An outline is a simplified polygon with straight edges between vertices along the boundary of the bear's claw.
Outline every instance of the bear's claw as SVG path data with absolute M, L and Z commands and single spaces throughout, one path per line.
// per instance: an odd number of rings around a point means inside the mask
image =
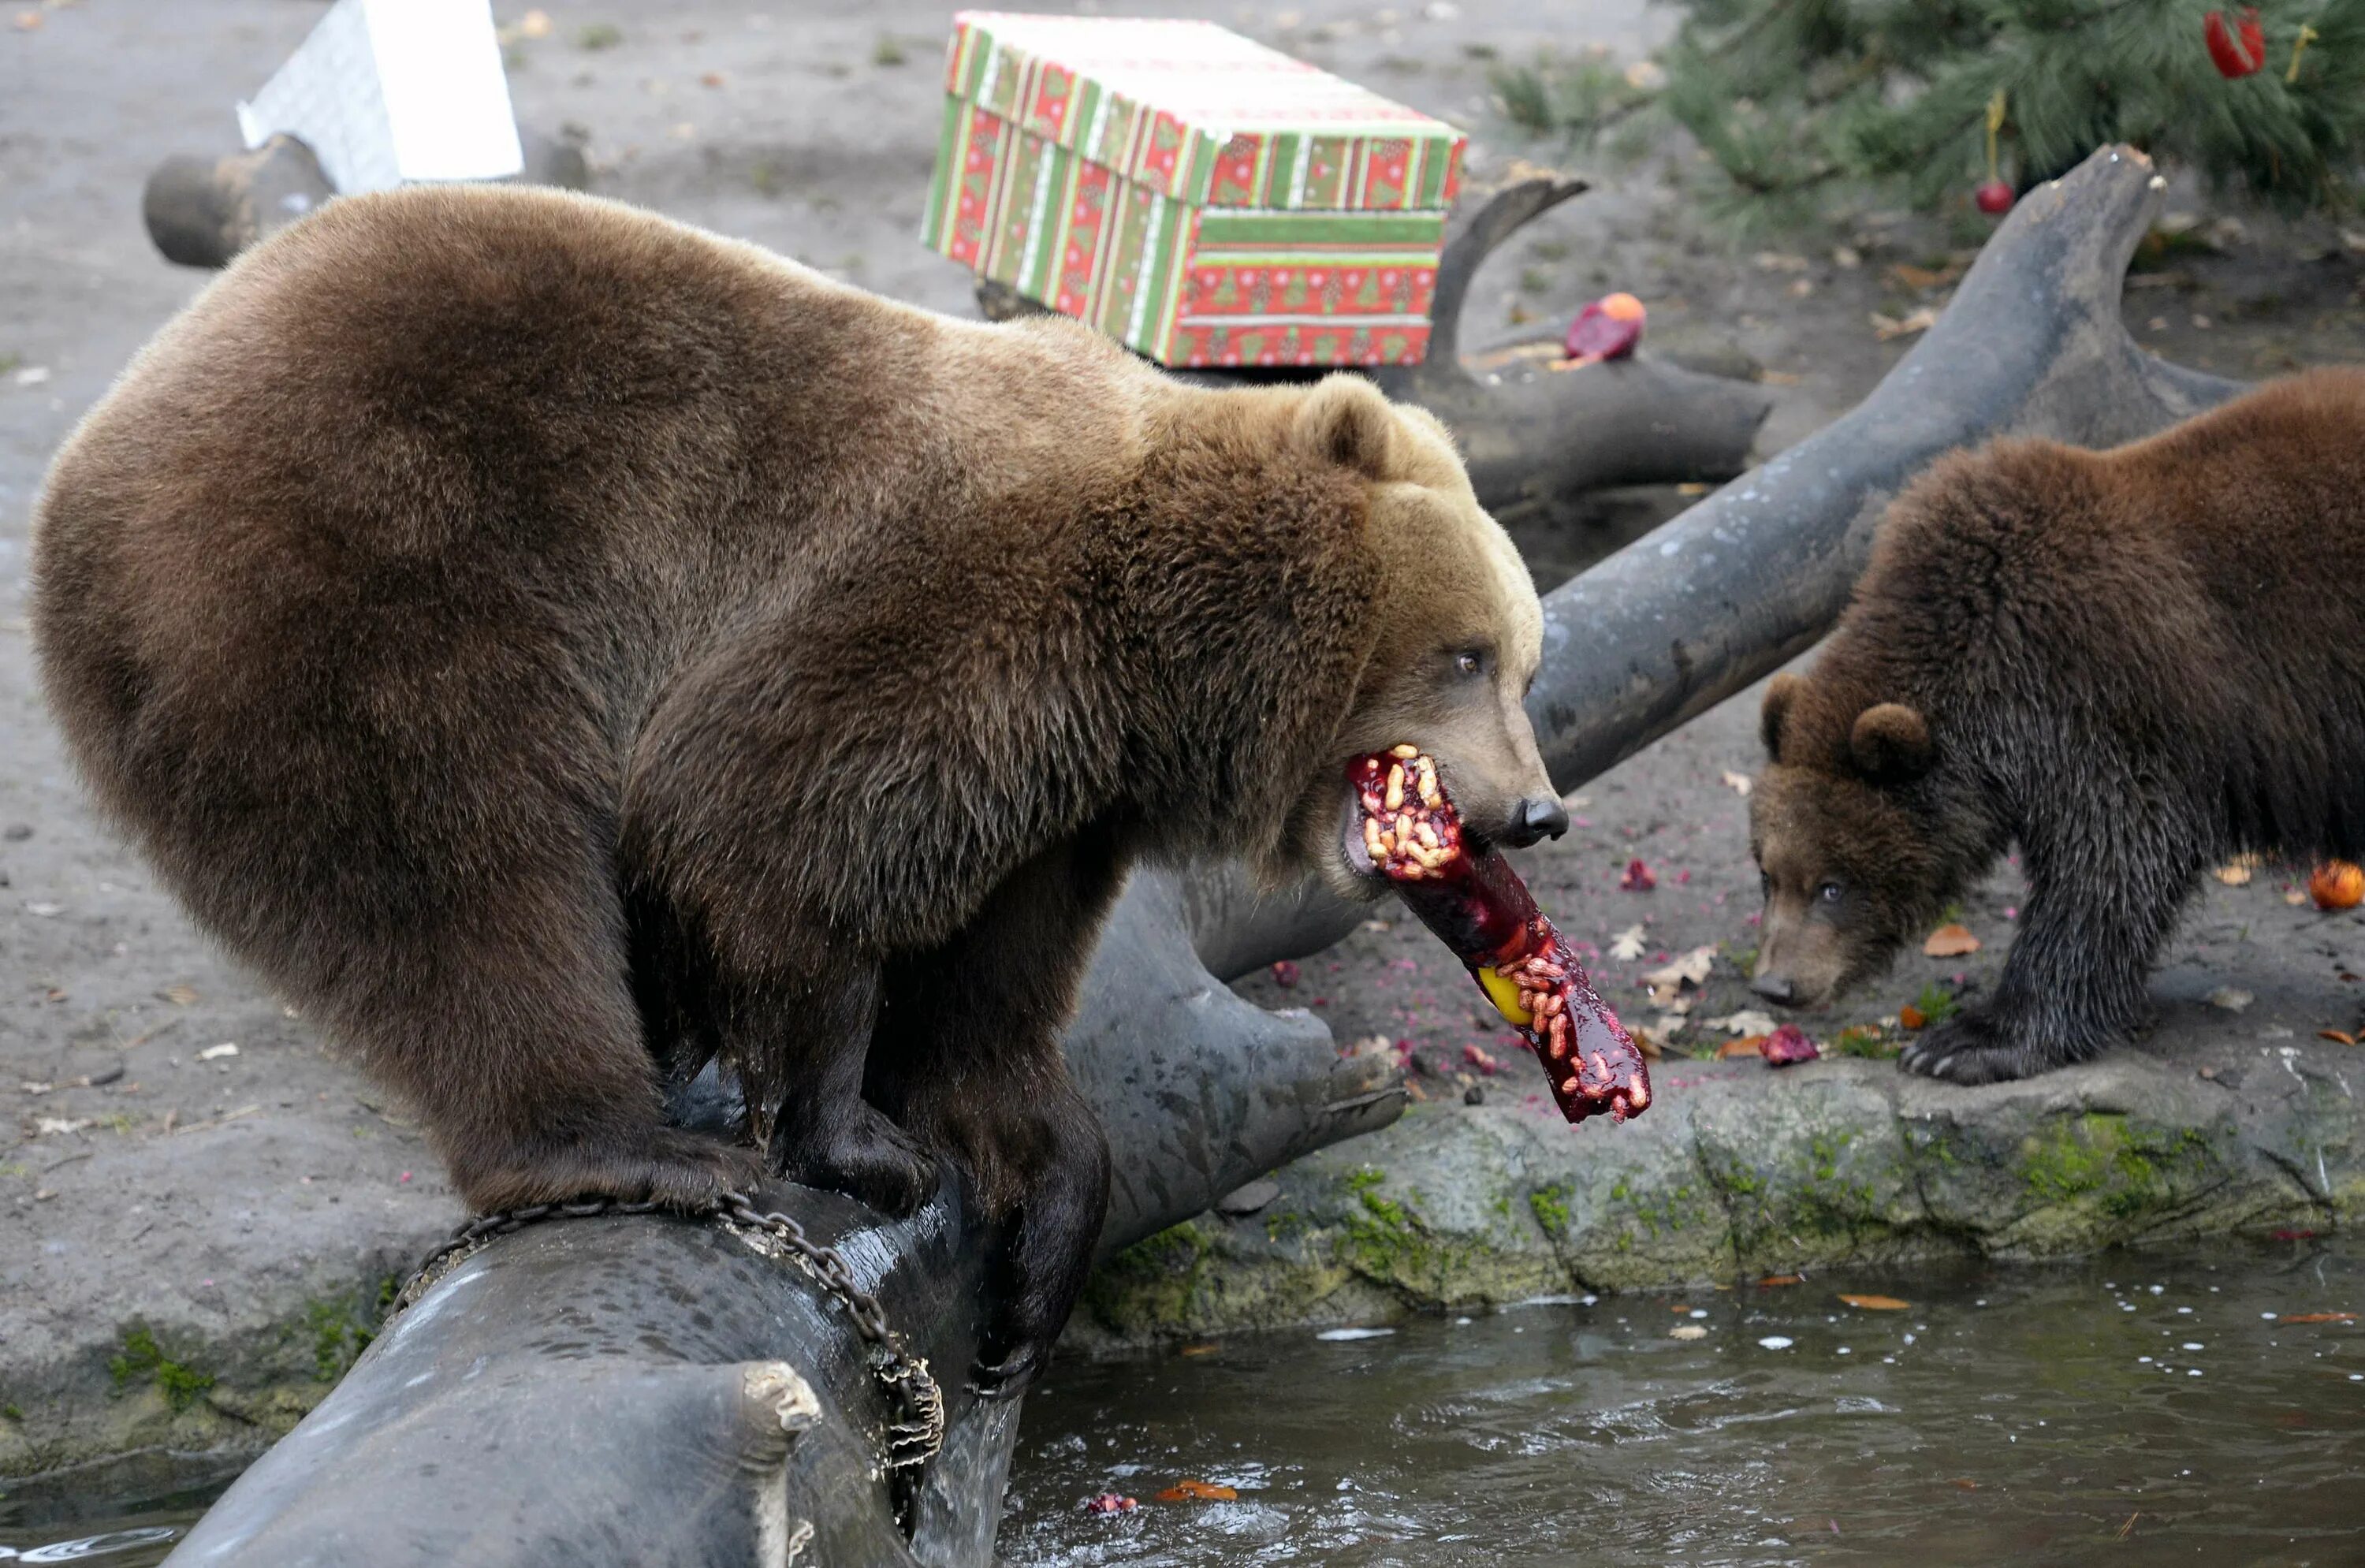
M 1930 1029 L 1906 1047 L 1899 1058 L 1900 1070 L 1967 1086 L 2020 1080 L 2060 1065 L 2039 1048 L 2011 1040 L 1991 1019 L 1976 1012 Z

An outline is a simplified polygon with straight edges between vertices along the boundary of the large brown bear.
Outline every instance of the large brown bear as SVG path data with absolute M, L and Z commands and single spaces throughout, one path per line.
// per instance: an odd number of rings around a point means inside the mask
M 2030 885 L 2018 932 L 1992 998 L 1914 1040 L 1901 1058 L 1905 1069 L 1968 1084 L 2020 1077 L 2092 1057 L 2142 1018 L 2148 969 L 2204 868 L 2243 851 L 2304 859 L 2365 855 L 2365 637 L 2352 603 L 2365 571 L 2365 373 L 2339 369 L 2277 382 L 2150 439 L 2100 453 L 2024 439 L 1945 459 L 1900 498 L 1880 529 L 1867 574 L 1810 676 L 1777 676 L 1765 693 L 1762 729 L 1770 762 L 1752 796 L 1753 845 L 1767 893 L 1755 988 L 1780 1003 L 1814 1004 L 1877 971 L 2016 840 Z
M 1105 1204 L 1106 1146 L 1065 1074 L 1058 1043 L 1101 920 L 1131 860 L 1217 852 L 1369 895 L 1344 858 L 1351 756 L 1407 740 L 1433 753 L 1480 834 L 1516 846 L 1565 826 L 1520 705 L 1541 654 L 1540 608 L 1516 550 L 1476 503 L 1443 428 L 1351 377 L 1281 389 L 1207 391 L 1167 376 L 1066 319 L 967 324 L 865 295 L 762 252 L 602 201 L 547 192 L 446 187 L 340 200 L 245 256 L 149 346 L 59 455 L 38 513 L 34 622 L 50 701 L 90 784 L 201 921 L 412 1101 L 467 1201 L 486 1210 L 591 1193 L 696 1204 L 754 1171 L 757 1153 L 667 1126 L 659 1084 L 722 1054 L 742 1076 L 753 1137 L 775 1170 L 906 1213 L 936 1187 L 934 1155 L 951 1156 L 1005 1234 L 1006 1281 L 984 1376 L 1008 1383 L 1032 1368 L 1069 1312 Z

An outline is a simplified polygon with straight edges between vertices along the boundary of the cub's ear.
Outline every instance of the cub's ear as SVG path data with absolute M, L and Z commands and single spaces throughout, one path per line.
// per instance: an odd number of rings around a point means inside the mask
M 1292 433 L 1300 451 L 1315 461 L 1345 466 L 1376 482 L 1392 477 L 1397 416 L 1380 391 L 1370 381 L 1351 374 L 1335 374 L 1325 378 L 1306 395 L 1296 412 Z
M 1915 709 L 1902 704 L 1885 702 L 1869 707 L 1857 716 L 1851 732 L 1851 749 L 1857 767 L 1870 779 L 1877 782 L 1903 782 L 1926 773 L 1932 760 L 1932 745 L 1924 719 Z
M 1802 686 L 1802 678 L 1793 673 L 1782 672 L 1772 677 L 1765 690 L 1761 711 L 1761 737 L 1769 760 L 1779 762 L 1780 743 L 1786 717 L 1793 700 Z

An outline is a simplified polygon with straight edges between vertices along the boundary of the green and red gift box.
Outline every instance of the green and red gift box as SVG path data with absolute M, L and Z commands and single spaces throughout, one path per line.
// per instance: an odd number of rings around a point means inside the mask
M 922 239 L 933 248 L 1040 304 L 1083 320 L 1147 356 L 1171 365 L 1410 364 L 1424 357 L 1445 215 L 1456 191 L 1465 139 L 1452 128 L 1210 23 L 960 12 L 948 52 L 945 118 Z

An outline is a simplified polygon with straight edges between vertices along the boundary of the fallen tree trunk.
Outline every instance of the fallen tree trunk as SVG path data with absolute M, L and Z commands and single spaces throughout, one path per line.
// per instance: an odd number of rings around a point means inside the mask
M 892 1415 L 842 1310 L 795 1266 L 761 1254 L 762 1238 L 658 1215 L 570 1220 L 502 1235 L 455 1265 L 384 1334 L 321 1406 L 233 1486 L 176 1551 L 174 1562 L 259 1564 L 783 1562 L 810 1551 L 812 1561 L 978 1565 L 988 1562 L 1018 1407 L 972 1399 L 959 1378 L 973 1350 L 981 1260 L 953 1193 L 896 1226 L 826 1193 L 773 1189 L 815 1240 L 834 1244 L 909 1345 L 942 1375 L 950 1428 L 913 1503 L 908 1543 L 880 1451 Z M 1820 636 L 1845 600 L 1882 505 L 1903 481 L 1943 451 L 2009 431 L 2110 442 L 2161 427 L 2237 389 L 2141 354 L 2116 319 L 2120 274 L 2159 201 L 2147 162 L 2122 148 L 2023 197 L 1931 332 L 1855 412 L 1548 597 L 1546 663 L 1530 708 L 1557 782 L 1568 789 L 1765 673 Z M 1356 914 L 1316 890 L 1258 898 L 1227 873 L 1143 878 L 1127 890 L 1098 954 L 1069 1050 L 1078 1077 L 1109 1125 L 1118 1171 L 1103 1249 L 1117 1248 L 1201 1209 L 1231 1186 L 1302 1152 L 1393 1118 L 1401 1089 L 1337 1058 L 1317 1021 L 1250 1008 L 1215 980 L 1328 944 Z
M 2125 331 L 2119 307 L 2126 265 L 2165 199 L 2149 161 L 2132 148 L 2101 149 L 2070 174 L 2027 192 L 1983 249 L 1937 321 L 1855 409 L 1544 596 L 1545 657 L 1526 705 L 1556 787 L 1570 791 L 1785 664 L 1829 631 L 1867 561 L 1875 526 L 1897 490 L 1942 454 L 2002 435 L 2043 436 L 2085 446 L 2113 445 L 2156 431 L 2239 393 L 2243 384 L 2188 370 L 2145 353 Z M 1359 913 L 1315 889 L 1276 901 L 1220 881 L 1196 896 L 1233 911 L 1210 968 L 1226 977 L 1324 948 L 1352 929 Z

